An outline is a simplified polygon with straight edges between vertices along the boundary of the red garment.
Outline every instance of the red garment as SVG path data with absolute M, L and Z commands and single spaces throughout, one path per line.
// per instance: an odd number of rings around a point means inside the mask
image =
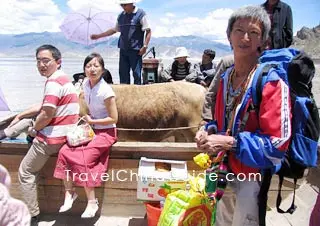
M 314 207 L 312 212 L 310 218 L 309 226 L 319 226 L 320 224 L 320 194 L 318 194 L 317 200 Z
M 262 100 L 260 104 L 259 117 L 255 110 L 249 112 L 249 116 L 243 132 L 248 132 L 254 134 L 257 130 L 263 136 L 269 137 L 271 143 L 273 143 L 279 152 L 283 152 L 287 150 L 289 144 L 291 132 L 284 137 L 284 128 L 283 118 L 286 113 L 283 109 L 283 104 L 290 105 L 290 98 L 284 98 L 283 91 L 283 86 L 285 85 L 280 79 L 276 81 L 267 82 L 264 87 L 262 93 Z M 227 85 L 230 71 L 229 69 L 221 78 L 219 89 L 217 93 L 216 99 L 215 112 L 214 116 L 217 121 L 218 132 L 222 132 L 226 131 L 227 127 L 225 120 L 225 117 Z M 244 163 L 246 159 L 254 156 L 254 154 L 248 155 L 243 155 L 240 159 L 236 152 L 231 151 L 228 160 L 229 166 L 235 174 L 243 173 L 248 176 L 251 173 L 258 173 L 261 168 L 254 168 Z M 238 108 L 235 117 L 241 121 L 243 118 L 245 113 L 252 102 L 252 98 L 250 88 L 251 84 L 250 83 L 245 94 L 248 98 L 243 98 L 240 104 L 241 108 Z M 248 135 L 248 140 L 238 140 L 238 145 L 242 142 L 248 144 L 247 146 L 253 149 L 247 152 L 255 152 L 254 148 L 257 148 L 256 141 Z M 235 121 L 232 127 L 232 131 L 237 131 L 238 128 Z M 271 153 L 266 153 L 265 155 L 270 154 Z M 238 135 L 237 139 L 239 139 Z
M 111 128 L 109 129 L 94 130 L 96 135 L 93 140 L 86 145 L 81 146 L 77 147 L 71 147 L 66 144 L 60 149 L 54 173 L 54 177 L 60 179 L 66 179 L 73 180 L 74 184 L 79 186 L 94 187 L 101 186 L 102 181 L 101 176 L 102 174 L 106 173 L 109 157 L 110 147 L 116 142 L 117 138 L 116 132 L 116 128 Z
M 60 70 L 58 70 L 51 75 L 47 80 L 45 84 L 44 95 L 43 100 L 42 107 L 51 107 L 55 109 L 55 113 L 52 119 L 49 124 L 38 132 L 36 137 L 39 141 L 44 142 L 48 144 L 64 144 L 66 141 L 66 134 L 69 127 L 77 123 L 79 111 L 78 96 L 74 87 L 65 73 Z

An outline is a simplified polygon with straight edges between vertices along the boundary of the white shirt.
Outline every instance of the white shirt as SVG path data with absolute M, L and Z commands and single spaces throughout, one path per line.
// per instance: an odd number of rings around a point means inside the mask
M 101 78 L 99 82 L 92 88 L 91 89 L 89 79 L 85 79 L 83 86 L 85 100 L 88 105 L 88 106 L 92 119 L 102 119 L 108 117 L 109 117 L 109 113 L 107 111 L 104 101 L 109 98 L 111 97 L 115 97 L 115 94 L 110 85 L 105 82 L 103 78 Z M 115 124 L 111 124 L 109 125 L 93 125 L 94 130 L 95 129 L 99 129 L 114 128 L 117 126 Z

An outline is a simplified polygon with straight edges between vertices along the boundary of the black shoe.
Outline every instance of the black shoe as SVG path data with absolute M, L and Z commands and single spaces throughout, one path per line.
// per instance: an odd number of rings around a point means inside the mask
M 31 220 L 30 226 L 38 226 L 39 220 L 39 215 L 32 217 Z

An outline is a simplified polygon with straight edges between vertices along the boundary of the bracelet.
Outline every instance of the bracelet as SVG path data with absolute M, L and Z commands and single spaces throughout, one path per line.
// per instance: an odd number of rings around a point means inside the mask
M 232 148 L 234 151 L 237 147 L 237 143 L 238 145 L 237 139 L 234 138 L 234 141 L 232 145 Z

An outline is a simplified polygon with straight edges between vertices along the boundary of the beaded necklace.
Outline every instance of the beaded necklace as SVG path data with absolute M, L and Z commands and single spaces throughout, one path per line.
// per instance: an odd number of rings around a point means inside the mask
M 227 89 L 226 112 L 226 121 L 228 120 L 226 135 L 232 135 L 231 132 L 233 130 L 231 130 L 234 120 L 236 110 L 236 106 L 240 103 L 243 96 L 245 92 L 246 91 L 250 81 L 253 74 L 256 69 L 257 65 L 255 65 L 247 77 L 242 80 L 235 90 L 232 87 L 232 82 L 233 78 L 236 74 L 234 68 L 233 69 L 229 77 L 228 78 Z

